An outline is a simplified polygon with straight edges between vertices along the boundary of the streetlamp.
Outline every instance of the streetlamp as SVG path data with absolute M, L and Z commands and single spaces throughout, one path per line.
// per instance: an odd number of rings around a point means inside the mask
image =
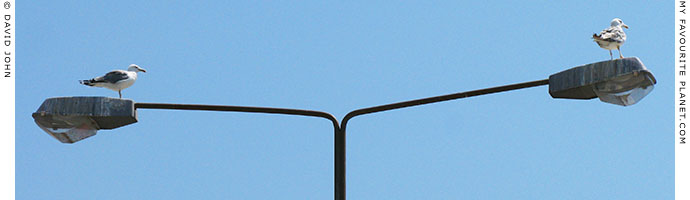
M 137 122 L 137 118 L 133 100 L 99 97 L 60 97 L 46 99 L 36 112 L 31 115 L 39 127 L 47 133 L 63 143 L 73 143 L 95 135 L 98 129 L 113 129 Z
M 222 111 L 298 115 L 324 118 L 330 120 L 333 124 L 335 136 L 334 140 L 334 195 L 336 200 L 344 200 L 346 196 L 346 124 L 354 117 L 379 112 L 476 96 L 545 85 L 549 84 L 549 93 L 554 98 L 579 99 L 590 99 L 598 97 L 601 101 L 624 106 L 632 105 L 638 102 L 652 90 L 656 80 L 650 71 L 646 69 L 640 60 L 635 57 L 626 58 L 599 62 L 575 67 L 552 75 L 547 79 L 444 95 L 407 101 L 359 109 L 347 113 L 339 125 L 337 119 L 328 113 L 319 111 L 261 107 L 179 104 L 135 103 L 131 100 L 102 97 L 70 97 L 52 98 L 45 100 L 43 104 L 32 116 L 39 127 L 63 143 L 72 143 L 94 135 L 98 129 L 111 129 L 137 122 L 136 109 L 165 109 Z
M 327 119 L 332 122 L 334 128 L 334 132 L 337 136 L 339 129 L 339 125 L 337 119 L 332 115 L 326 112 L 307 110 L 281 108 L 213 105 L 181 104 L 149 103 L 136 103 L 129 99 L 125 99 L 102 97 L 59 97 L 46 99 L 36 112 L 31 114 L 37 125 L 44 131 L 63 143 L 73 143 L 95 135 L 98 129 L 113 129 L 137 122 L 136 109 L 163 109 L 217 111 L 273 114 L 294 115 L 316 117 Z M 335 182 L 345 182 L 339 180 L 337 167 L 339 164 L 335 161 L 336 170 L 335 174 Z
M 339 128 L 337 120 L 331 114 L 318 111 L 280 108 L 235 106 L 209 105 L 181 104 L 147 103 L 136 103 L 129 99 L 124 99 L 104 97 L 58 97 L 46 99 L 39 108 L 32 116 L 39 127 L 43 130 L 63 143 L 73 143 L 89 137 L 95 135 L 98 129 L 113 129 L 137 122 L 137 109 L 158 109 L 191 110 L 220 111 L 254 113 L 278 114 L 307 116 L 324 118 L 333 122 L 335 131 Z
M 604 102 L 625 106 L 631 105 L 636 103 L 653 90 L 656 80 L 650 71 L 647 70 L 639 59 L 635 57 L 600 62 L 581 66 L 573 68 L 554 74 L 549 77 L 549 93 L 554 98 L 581 99 L 591 99 L 597 97 Z
M 336 180 L 341 180 L 340 184 L 336 183 L 336 199 L 345 199 L 345 158 L 346 126 L 350 119 L 357 116 L 403 108 L 446 101 L 488 94 L 533 87 L 549 84 L 549 93 L 554 98 L 579 99 L 590 99 L 598 97 L 605 102 L 625 106 L 637 103 L 652 90 L 656 80 L 650 71 L 646 69 L 640 60 L 635 57 L 626 58 L 599 62 L 575 67 L 552 75 L 547 79 L 464 92 L 432 97 L 389 104 L 355 110 L 347 114 L 341 121 L 340 133 L 336 135 L 336 165 L 340 162 L 342 170 L 340 173 L 336 172 Z M 338 195 L 338 191 L 343 192 Z M 338 179 L 337 176 L 343 176 Z

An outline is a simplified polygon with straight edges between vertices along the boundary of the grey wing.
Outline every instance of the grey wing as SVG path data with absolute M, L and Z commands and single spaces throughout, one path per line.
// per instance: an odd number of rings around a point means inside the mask
M 92 79 L 95 81 L 93 82 L 98 82 L 115 83 L 122 80 L 129 78 L 128 74 L 124 71 L 120 70 L 115 70 L 117 71 L 112 71 L 103 76 Z
M 619 42 L 621 43 L 625 41 L 626 37 L 625 33 L 621 30 L 610 27 L 612 28 L 608 28 L 602 31 L 600 34 L 601 39 L 606 41 L 613 42 Z

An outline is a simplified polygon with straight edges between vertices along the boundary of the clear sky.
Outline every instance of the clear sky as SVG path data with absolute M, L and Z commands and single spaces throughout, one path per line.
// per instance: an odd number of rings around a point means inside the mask
M 123 91 L 123 96 L 138 102 L 282 107 L 326 111 L 341 119 L 348 111 L 382 104 L 548 78 L 551 74 L 577 66 L 609 59 L 608 51 L 598 47 L 590 38 L 619 16 L 629 27 L 622 55 L 639 57 L 659 81 L 654 90 L 638 104 L 625 107 L 589 100 L 551 99 L 545 86 L 356 117 L 347 126 L 347 195 L 349 199 L 672 199 L 674 190 L 673 73 L 673 1 L 517 1 L 513 2 L 449 1 L 393 2 L 287 1 L 251 2 L 143 1 L 27 1 L 17 2 L 16 135 L 16 199 L 333 199 L 333 130 L 330 121 L 312 117 L 195 111 L 138 110 L 139 122 L 119 129 L 99 131 L 97 135 L 74 144 L 62 144 L 37 127 L 31 116 L 46 98 L 69 96 L 118 96 L 116 91 L 79 85 L 78 80 L 99 76 L 113 69 L 124 69 L 134 62 L 147 70 L 132 87 Z

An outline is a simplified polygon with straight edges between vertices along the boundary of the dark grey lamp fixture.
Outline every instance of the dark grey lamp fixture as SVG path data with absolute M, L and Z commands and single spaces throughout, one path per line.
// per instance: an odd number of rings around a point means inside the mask
M 619 59 L 594 63 L 576 67 L 554 74 L 549 77 L 549 93 L 554 98 L 581 99 L 591 99 L 597 97 L 604 102 L 625 106 L 633 105 L 638 102 L 653 90 L 656 80 L 650 71 L 646 69 L 640 60 L 634 56 L 629 58 Z

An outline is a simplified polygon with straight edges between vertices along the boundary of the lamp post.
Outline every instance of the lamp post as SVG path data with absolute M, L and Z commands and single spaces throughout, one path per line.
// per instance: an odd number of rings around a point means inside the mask
M 339 160 L 342 167 L 341 175 L 336 170 L 336 175 L 342 176 L 340 185 L 336 183 L 336 199 L 345 199 L 345 151 L 346 129 L 348 122 L 353 118 L 357 116 L 403 108 L 447 101 L 469 97 L 539 86 L 549 84 L 549 94 L 554 98 L 579 99 L 590 99 L 598 97 L 604 102 L 626 106 L 637 103 L 652 90 L 656 80 L 650 71 L 646 69 L 640 60 L 634 56 L 628 58 L 605 61 L 575 67 L 552 75 L 547 79 L 502 86 L 426 98 L 395 103 L 359 109 L 350 112 L 341 120 L 340 133 L 336 135 L 336 164 Z M 337 191 L 343 191 L 340 196 Z M 338 151 L 338 147 L 343 148 Z M 338 190 L 338 186 L 343 187 Z
M 137 109 L 162 109 L 185 110 L 216 111 L 294 115 L 324 118 L 332 122 L 334 128 L 335 138 L 335 143 L 338 144 L 339 126 L 337 119 L 329 113 L 318 111 L 281 108 L 236 106 L 210 105 L 186 104 L 144 103 L 136 103 L 128 99 L 123 99 L 103 97 L 59 97 L 46 99 L 36 112 L 31 115 L 39 127 L 47 133 L 63 143 L 74 143 L 92 136 L 96 134 L 97 130 L 104 129 L 113 129 L 137 122 Z M 337 198 L 339 182 L 344 184 L 344 163 L 340 164 L 336 158 L 335 163 L 335 193 Z M 336 157 L 341 146 L 335 145 Z M 342 176 L 339 175 L 342 168 Z
M 331 114 L 319 111 L 293 109 L 262 107 L 233 106 L 211 105 L 181 104 L 149 103 L 135 103 L 131 100 L 105 97 L 59 97 L 47 99 L 32 116 L 39 127 L 63 143 L 73 143 L 95 135 L 97 130 L 104 129 L 113 129 L 137 122 L 136 109 L 162 109 L 185 110 L 219 111 L 274 114 L 297 115 L 325 118 L 333 122 L 334 130 L 338 129 L 338 122 Z
M 554 98 L 579 99 L 590 99 L 598 97 L 601 101 L 624 106 L 628 106 L 637 103 L 652 90 L 656 80 L 650 71 L 646 69 L 640 60 L 635 57 L 605 61 L 575 67 L 552 75 L 546 79 L 457 93 L 400 102 L 359 109 L 347 113 L 339 125 L 337 119 L 327 112 L 280 108 L 231 106 L 181 104 L 135 103 L 131 100 L 102 97 L 67 97 L 47 99 L 32 116 L 39 127 L 63 143 L 73 143 L 94 135 L 98 129 L 111 129 L 137 122 L 136 115 L 136 109 L 166 109 L 220 111 L 296 115 L 325 118 L 332 122 L 334 129 L 334 199 L 339 200 L 346 200 L 346 126 L 351 119 L 357 116 L 403 108 L 447 101 L 469 97 L 508 91 L 545 85 L 549 84 L 549 93 Z

